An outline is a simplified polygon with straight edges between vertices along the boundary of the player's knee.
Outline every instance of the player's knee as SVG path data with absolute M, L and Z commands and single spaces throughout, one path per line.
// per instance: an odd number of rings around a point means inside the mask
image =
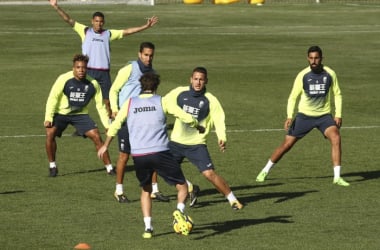
M 101 144 L 102 144 L 102 140 L 98 131 L 99 130 L 94 129 L 89 131 L 86 134 L 86 136 L 90 138 L 96 145 Z
M 213 181 L 217 176 L 215 172 L 216 171 L 210 170 L 206 170 L 202 172 L 203 176 L 210 181 Z

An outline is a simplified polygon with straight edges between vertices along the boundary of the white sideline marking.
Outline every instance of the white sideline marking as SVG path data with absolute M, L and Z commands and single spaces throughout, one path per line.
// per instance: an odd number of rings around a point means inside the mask
M 285 129 L 276 129 L 272 128 L 274 129 L 261 129 L 235 130 L 227 130 L 227 133 L 238 133 L 257 132 L 267 132 L 282 131 Z M 0 135 L 0 139 L 5 138 L 24 138 L 39 137 L 43 137 L 47 135 L 2 135 L 1 137 Z M 343 127 L 340 129 L 373 129 L 380 128 L 380 126 L 352 126 L 348 127 Z M 72 136 L 69 134 L 64 134 L 61 136 Z
M 252 132 L 267 132 L 278 131 L 282 131 L 285 129 L 281 128 L 283 129 L 263 129 L 245 130 L 227 130 L 227 132 L 232 133 Z M 341 127 L 341 129 L 367 129 L 380 128 L 380 126 L 353 126 L 349 127 Z

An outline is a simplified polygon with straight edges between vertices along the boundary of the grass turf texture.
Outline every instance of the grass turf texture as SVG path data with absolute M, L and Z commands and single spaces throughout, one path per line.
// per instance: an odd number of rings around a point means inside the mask
M 126 174 L 125 189 L 132 203 L 127 205 L 118 204 L 113 200 L 114 178 L 106 175 L 101 162 L 95 158 L 95 151 L 91 141 L 68 136 L 74 130 L 68 129 L 64 137 L 58 140 L 58 164 L 61 172 L 57 178 L 48 178 L 43 125 L 45 103 L 52 84 L 58 75 L 70 69 L 73 54 L 80 51 L 80 39 L 58 16 L 49 5 L 37 6 L 1 6 L 0 11 L 3 28 L 0 32 L 2 47 L 0 53 L 2 97 L 0 143 L 2 154 L 0 161 L 1 180 L 0 185 L 0 245 L 2 249 L 71 249 L 80 242 L 86 242 L 96 249 L 374 249 L 380 245 L 378 236 L 379 204 L 378 196 L 380 171 L 378 166 L 379 158 L 378 69 L 380 37 L 378 16 L 380 11 L 380 5 L 333 5 L 329 4 L 269 5 L 258 8 L 244 4 L 216 6 L 206 4 L 197 6 L 171 5 L 149 7 L 118 5 L 64 5 L 64 9 L 76 20 L 88 24 L 92 13 L 98 10 L 105 12 L 107 28 L 122 28 L 141 25 L 147 16 L 158 15 L 161 22 L 154 28 L 112 43 L 112 77 L 128 61 L 136 58 L 139 42 L 149 40 L 156 44 L 155 68 L 161 73 L 162 83 L 158 91 L 163 94 L 179 85 L 187 85 L 192 68 L 201 64 L 209 69 L 209 90 L 219 98 L 225 108 L 228 133 L 228 150 L 223 154 L 218 151 L 214 133 L 209 138 L 209 148 L 218 172 L 226 178 L 235 193 L 247 206 L 241 211 L 232 211 L 223 197 L 187 162 L 182 166 L 188 177 L 202 188 L 197 208 L 187 208 L 187 212 L 194 220 L 195 226 L 192 234 L 186 237 L 176 235 L 172 228 L 172 212 L 175 208 L 175 189 L 167 185 L 160 179 L 160 190 L 173 199 L 170 203 L 153 203 L 154 239 L 142 240 L 143 225 L 139 200 L 140 189 L 135 178 L 131 160 Z M 316 43 L 324 49 L 325 63 L 335 69 L 340 80 L 344 101 L 342 137 L 343 141 L 343 177 L 352 184 L 347 188 L 333 186 L 329 144 L 316 130 L 301 141 L 273 170 L 264 184 L 257 184 L 254 180 L 272 151 L 283 138 L 282 124 L 285 117 L 286 102 L 295 74 L 306 65 L 306 49 Z M 115 164 L 117 157 L 117 149 L 115 141 L 110 153 Z M 96 111 L 92 108 L 92 117 L 98 120 Z

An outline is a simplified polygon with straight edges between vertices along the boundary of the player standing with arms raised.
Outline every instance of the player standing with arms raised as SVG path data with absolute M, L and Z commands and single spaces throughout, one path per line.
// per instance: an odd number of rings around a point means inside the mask
M 155 25 L 158 21 L 157 17 L 153 16 L 147 20 L 146 24 L 138 27 L 127 28 L 122 30 L 110 29 L 104 29 L 103 27 L 105 23 L 105 17 L 103 13 L 99 12 L 95 12 L 92 17 L 91 23 L 91 27 L 87 26 L 76 21 L 69 16 L 62 8 L 58 6 L 58 0 L 49 0 L 50 4 L 62 18 L 65 22 L 69 24 L 80 37 L 82 42 L 82 54 L 89 56 L 88 70 L 88 74 L 99 82 L 100 86 L 101 86 L 103 98 L 110 118 L 111 118 L 111 111 L 109 101 L 109 92 L 111 85 L 110 69 L 111 63 L 110 46 L 110 42 L 147 29 Z

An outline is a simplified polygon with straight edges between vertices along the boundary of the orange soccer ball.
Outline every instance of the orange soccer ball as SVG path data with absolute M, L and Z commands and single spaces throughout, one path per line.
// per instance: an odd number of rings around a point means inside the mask
M 86 250 L 91 249 L 90 245 L 86 243 L 79 243 L 73 248 L 76 250 Z

